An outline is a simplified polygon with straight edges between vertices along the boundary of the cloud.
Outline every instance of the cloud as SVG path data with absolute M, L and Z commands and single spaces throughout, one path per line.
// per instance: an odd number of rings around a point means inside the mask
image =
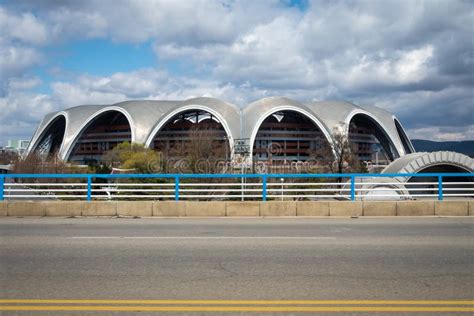
M 151 39 L 155 39 L 161 42 L 176 42 L 182 45 L 201 45 L 205 43 L 229 43 L 243 30 L 252 29 L 255 25 L 272 20 L 276 15 L 284 13 L 285 6 L 279 0 L 261 1 L 244 0 L 240 1 L 229 0 L 211 1 L 202 0 L 188 1 L 165 1 L 104 0 L 96 1 L 92 0 L 76 1 L 20 1 L 9 7 L 19 7 L 23 9 L 36 12 L 49 24 L 49 28 L 56 39 L 84 37 L 89 38 L 97 38 L 106 37 L 118 42 L 142 42 Z
M 302 9 L 287 6 L 284 1 L 146 1 L 104 0 L 64 1 L 17 1 L 0 6 L 0 28 L 8 31 L 0 33 L 0 96 L 6 118 L 13 115 L 28 124 L 49 110 L 89 103 L 111 103 L 129 99 L 184 99 L 196 96 L 212 96 L 242 105 L 265 96 L 281 95 L 303 101 L 338 99 L 379 106 L 395 113 L 402 121 L 410 136 L 434 139 L 473 139 L 474 113 L 474 48 L 473 37 L 474 3 L 467 1 L 325 1 L 313 1 Z M 125 43 L 151 43 L 157 59 L 156 64 L 142 69 L 104 74 L 77 73 L 66 78 L 52 74 L 49 83 L 50 93 L 42 94 L 30 92 L 41 82 L 31 70 L 49 59 L 44 48 L 53 48 L 60 43 L 78 41 L 96 39 Z M 36 105 L 32 116 L 16 110 L 23 103 Z
M 34 131 L 45 114 L 59 109 L 60 105 L 52 100 L 51 96 L 44 94 L 31 93 L 22 89 L 27 87 L 21 87 L 16 86 L 16 89 L 12 89 L 8 94 L 0 98 L 0 143 L 6 144 L 7 139 L 30 139 Z M 26 79 L 31 83 L 35 79 Z M 13 83 L 14 86 L 17 84 Z
M 28 12 L 27 13 L 17 14 L 10 12 L 1 7 L 0 8 L 0 28 L 2 31 L 0 34 L 0 43 L 4 44 L 16 40 L 26 44 L 42 44 L 46 42 L 47 38 L 47 30 L 45 24 L 40 21 L 32 14 Z
M 39 63 L 42 58 L 40 53 L 36 50 L 31 48 L 20 46 L 8 45 L 10 46 L 0 46 L 0 96 L 5 95 L 9 80 L 23 76 L 30 67 Z
M 426 127 L 415 129 L 410 130 L 409 135 L 411 139 L 428 139 L 436 141 L 449 141 L 470 140 L 474 139 L 474 126 L 472 125 L 468 127 L 456 128 L 449 128 L 449 129 L 437 127 Z
M 125 73 L 120 71 L 109 76 L 102 76 L 82 75 L 72 82 L 52 82 L 52 96 L 58 104 L 109 104 L 131 99 L 152 99 L 179 100 L 203 96 L 220 98 L 242 105 L 250 99 L 265 96 L 261 92 L 251 88 L 247 85 L 237 86 L 230 84 L 222 84 L 217 81 L 184 77 L 174 77 L 169 73 L 151 68 L 147 68 Z
M 6 94 L 10 79 L 23 76 L 27 70 L 41 62 L 43 56 L 35 46 L 42 45 L 47 41 L 47 33 L 45 25 L 30 13 L 14 13 L 6 10 L 0 6 L 0 97 Z

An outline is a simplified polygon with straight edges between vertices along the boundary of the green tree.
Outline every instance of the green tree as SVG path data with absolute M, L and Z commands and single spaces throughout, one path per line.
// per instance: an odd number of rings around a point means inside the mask
M 105 154 L 103 160 L 110 168 L 132 169 L 134 173 L 140 173 L 144 174 L 149 173 L 157 173 L 161 171 L 161 154 L 140 144 L 124 142 L 118 145 L 114 148 L 106 153 Z

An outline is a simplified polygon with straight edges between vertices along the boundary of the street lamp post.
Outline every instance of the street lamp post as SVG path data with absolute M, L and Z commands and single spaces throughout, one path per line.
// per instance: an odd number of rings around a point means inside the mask
M 234 144 L 234 155 L 239 154 L 241 155 L 241 201 L 244 201 L 244 188 L 245 190 L 244 168 L 246 168 L 246 163 L 247 157 L 250 151 L 249 138 L 244 138 L 246 139 L 235 139 Z
M 283 201 L 284 187 L 284 178 L 280 178 L 281 184 L 281 201 Z

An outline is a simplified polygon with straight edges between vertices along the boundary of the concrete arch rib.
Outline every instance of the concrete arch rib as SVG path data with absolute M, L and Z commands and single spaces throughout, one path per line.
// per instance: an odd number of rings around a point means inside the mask
M 125 116 L 130 126 L 131 134 L 131 141 L 132 143 L 136 141 L 135 130 L 135 125 L 131 115 L 124 109 L 120 107 L 114 106 L 109 106 L 101 109 L 95 112 L 91 115 L 82 123 L 80 127 L 72 137 L 72 140 L 68 146 L 64 150 L 62 155 L 62 159 L 66 161 L 68 160 L 72 150 L 80 137 L 93 122 L 103 114 L 110 112 L 119 112 Z
M 388 128 L 384 124 L 384 123 L 371 113 L 362 109 L 356 109 L 351 112 L 346 118 L 344 124 L 345 122 L 345 132 L 348 136 L 349 132 L 349 129 L 351 121 L 356 115 L 364 115 L 370 118 L 378 127 L 386 137 L 391 147 L 397 152 L 393 153 L 397 156 L 393 158 L 395 159 L 401 156 L 401 148 L 397 147 L 394 140 L 398 139 L 398 136 L 390 133 Z
M 399 139 L 403 147 L 405 155 L 408 154 L 416 152 L 416 151 L 405 131 L 405 129 L 399 120 L 394 116 L 393 115 L 393 120 L 396 128 Z M 408 147 L 409 151 L 406 150 L 405 147 Z
M 31 141 L 30 142 L 26 151 L 26 155 L 33 153 L 36 149 L 45 133 L 58 118 L 62 116 L 65 120 L 65 129 L 64 134 L 66 134 L 66 132 L 68 129 L 69 122 L 69 118 L 67 112 L 63 111 L 62 111 L 55 113 L 51 118 L 36 131 Z M 65 142 L 64 144 L 65 135 L 63 137 L 63 138 L 59 151 L 59 153 L 61 153 L 63 149 Z
M 277 112 L 282 111 L 293 111 L 305 116 L 311 120 L 321 131 L 330 145 L 332 145 L 333 141 L 331 135 L 321 121 L 314 115 L 308 111 L 300 107 L 289 105 L 284 105 L 278 106 L 272 108 L 259 117 L 252 130 L 250 138 L 250 157 L 253 157 L 253 148 L 258 131 L 265 120 L 267 118 L 271 115 Z
M 191 110 L 198 110 L 205 111 L 209 113 L 218 118 L 224 129 L 229 141 L 229 145 L 232 150 L 231 155 L 233 157 L 233 148 L 234 140 L 228 123 L 220 113 L 209 107 L 201 105 L 185 105 L 187 106 L 182 106 L 172 111 L 160 119 L 151 132 L 148 136 L 144 146 L 151 147 L 153 140 L 159 131 L 175 116 L 183 112 Z
M 415 153 L 404 156 L 396 160 L 386 167 L 381 173 L 386 174 L 409 173 L 419 173 L 428 168 L 435 166 L 451 166 L 456 167 L 468 173 L 474 172 L 474 159 L 462 154 L 454 152 L 431 152 Z M 409 180 L 409 177 L 400 177 L 399 180 L 405 182 Z

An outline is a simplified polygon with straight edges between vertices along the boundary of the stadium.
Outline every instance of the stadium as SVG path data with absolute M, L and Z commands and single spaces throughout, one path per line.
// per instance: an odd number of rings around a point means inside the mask
M 373 106 L 360 106 L 347 102 L 334 101 L 303 103 L 283 97 L 273 97 L 265 98 L 242 107 L 218 99 L 201 97 L 180 101 L 129 101 L 108 105 L 82 105 L 46 115 L 35 132 L 27 152 L 45 154 L 57 153 L 63 160 L 85 164 L 100 162 L 103 154 L 118 144 L 124 142 L 140 143 L 162 152 L 168 157 L 172 157 L 184 151 L 173 150 L 180 146 L 185 148 L 196 131 L 206 130 L 206 137 L 211 138 L 216 148 L 220 148 L 224 157 L 231 160 L 235 156 L 234 144 L 236 140 L 245 140 L 249 145 L 249 156 L 253 162 L 262 161 L 272 164 L 294 161 L 306 161 L 311 157 L 311 153 L 326 145 L 331 145 L 334 139 L 334 133 L 343 133 L 348 135 L 357 156 L 362 161 L 376 161 L 381 164 L 387 164 L 398 158 L 415 152 L 400 122 L 393 114 Z
M 214 98 L 199 97 L 181 101 L 129 101 L 108 105 L 82 105 L 46 115 L 35 132 L 26 153 L 35 153 L 43 155 L 56 154 L 64 161 L 87 165 L 100 163 L 104 154 L 118 144 L 126 142 L 143 144 L 162 153 L 166 161 L 178 161 L 187 155 L 189 148 L 202 146 L 206 155 L 213 151 L 215 157 L 228 162 L 233 162 L 244 157 L 249 164 L 256 163 L 273 166 L 318 159 L 317 153 L 324 148 L 333 148 L 338 135 L 344 135 L 348 139 L 355 158 L 362 162 L 379 166 L 378 172 L 473 172 L 474 160 L 456 152 L 416 153 L 399 120 L 391 113 L 374 106 L 361 106 L 341 101 L 330 101 L 303 103 L 284 97 L 271 97 L 262 99 L 242 107 Z M 243 154 L 238 145 L 243 143 L 249 149 Z M 325 155 L 335 155 L 331 151 Z

